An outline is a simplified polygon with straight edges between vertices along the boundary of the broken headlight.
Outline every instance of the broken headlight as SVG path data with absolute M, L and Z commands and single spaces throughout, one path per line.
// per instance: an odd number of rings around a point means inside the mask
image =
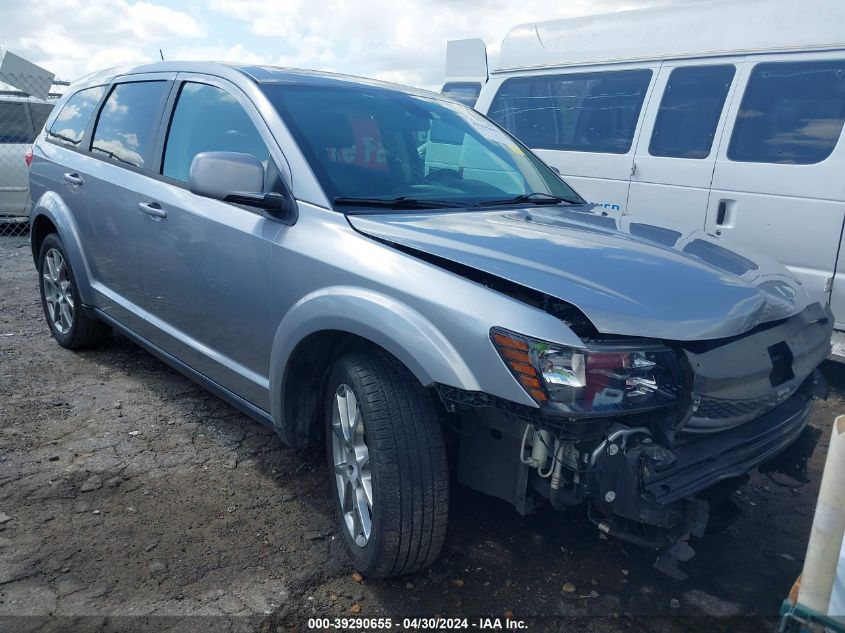
M 637 341 L 590 345 L 584 348 L 573 348 L 532 338 L 497 328 L 491 331 L 491 339 L 505 362 L 523 387 L 541 405 L 553 405 L 570 414 L 589 414 L 637 411 L 670 405 L 679 400 L 682 378 L 674 353 L 664 346 L 648 341 Z

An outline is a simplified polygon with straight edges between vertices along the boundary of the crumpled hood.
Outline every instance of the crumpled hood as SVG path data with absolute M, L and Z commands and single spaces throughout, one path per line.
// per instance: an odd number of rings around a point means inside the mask
M 701 340 L 734 336 L 765 322 L 785 318 L 804 310 L 810 300 L 802 286 L 782 265 L 769 258 L 750 253 L 699 231 L 685 235 L 670 230 L 634 222 L 621 230 L 614 219 L 591 213 L 588 207 L 532 207 L 528 209 L 347 216 L 352 226 L 364 234 L 480 270 L 570 303 L 579 308 L 601 333 L 675 340 Z

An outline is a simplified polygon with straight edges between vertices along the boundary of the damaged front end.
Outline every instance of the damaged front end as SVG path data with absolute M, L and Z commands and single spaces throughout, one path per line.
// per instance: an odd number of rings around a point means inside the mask
M 520 512 L 528 513 L 546 499 L 559 509 L 587 503 L 589 516 L 602 532 L 648 547 L 663 549 L 703 534 L 708 523 L 721 521 L 719 514 L 730 494 L 747 479 L 749 473 L 780 455 L 805 434 L 815 398 L 826 397 L 824 381 L 816 368 L 828 354 L 833 320 L 828 310 L 814 303 L 792 317 L 762 325 L 740 336 L 704 342 L 635 341 L 613 337 L 603 340 L 585 340 L 585 350 L 566 350 L 503 330 L 491 331 L 492 340 L 514 375 L 539 404 L 539 409 L 508 407 L 495 399 L 441 387 L 441 398 L 453 409 L 463 409 L 458 477 L 469 486 L 512 501 Z

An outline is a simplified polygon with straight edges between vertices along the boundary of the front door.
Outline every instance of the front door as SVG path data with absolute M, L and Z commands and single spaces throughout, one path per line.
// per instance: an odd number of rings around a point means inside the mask
M 139 246 L 146 294 L 144 303 L 152 342 L 213 381 L 264 410 L 269 410 L 269 358 L 275 329 L 269 309 L 272 239 L 287 226 L 268 218 L 259 211 L 198 196 L 187 190 L 191 162 L 196 154 L 207 151 L 229 151 L 253 154 L 267 166 L 265 180 L 269 188 L 274 186 L 275 163 L 268 149 L 269 133 L 252 105 L 236 88 L 224 82 L 200 76 L 183 81 L 181 74 L 170 121 L 162 123 L 164 147 L 156 179 L 148 179 L 141 193 L 141 203 L 154 211 L 145 218 L 148 225 Z
M 704 229 L 708 200 L 718 144 L 736 71 L 735 61 L 699 62 L 675 62 L 662 65 L 637 146 L 624 223 L 644 223 L 675 229 L 683 233 Z
M 144 215 L 139 212 L 137 192 L 147 178 L 153 157 L 156 135 L 167 97 L 172 84 L 170 80 L 175 74 L 134 75 L 131 80 L 113 84 L 94 122 L 89 154 L 74 153 L 76 159 L 67 165 L 63 177 L 70 189 L 80 189 L 85 204 L 74 212 L 89 267 L 97 307 L 127 327 L 143 335 L 145 322 L 140 308 L 144 292 L 138 258 L 138 243 L 147 228 Z M 68 133 L 54 124 L 57 133 L 65 137 Z M 62 118 L 64 109 L 57 120 Z

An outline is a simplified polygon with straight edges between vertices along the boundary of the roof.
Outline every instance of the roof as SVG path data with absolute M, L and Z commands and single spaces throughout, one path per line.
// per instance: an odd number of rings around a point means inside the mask
M 257 83 L 290 83 L 329 86 L 358 85 L 394 90 L 426 97 L 444 98 L 439 94 L 398 84 L 360 77 L 312 70 L 268 66 L 248 65 L 225 62 L 199 61 L 164 61 L 137 65 L 116 67 L 95 72 L 74 82 L 75 88 L 106 83 L 119 76 L 134 74 L 166 72 L 189 72 L 202 73 L 229 79 L 236 82 L 245 78 Z
M 641 60 L 652 60 L 761 52 L 845 48 L 845 0 L 700 0 L 669 6 L 518 25 L 511 30 L 503 41 L 496 71 Z

